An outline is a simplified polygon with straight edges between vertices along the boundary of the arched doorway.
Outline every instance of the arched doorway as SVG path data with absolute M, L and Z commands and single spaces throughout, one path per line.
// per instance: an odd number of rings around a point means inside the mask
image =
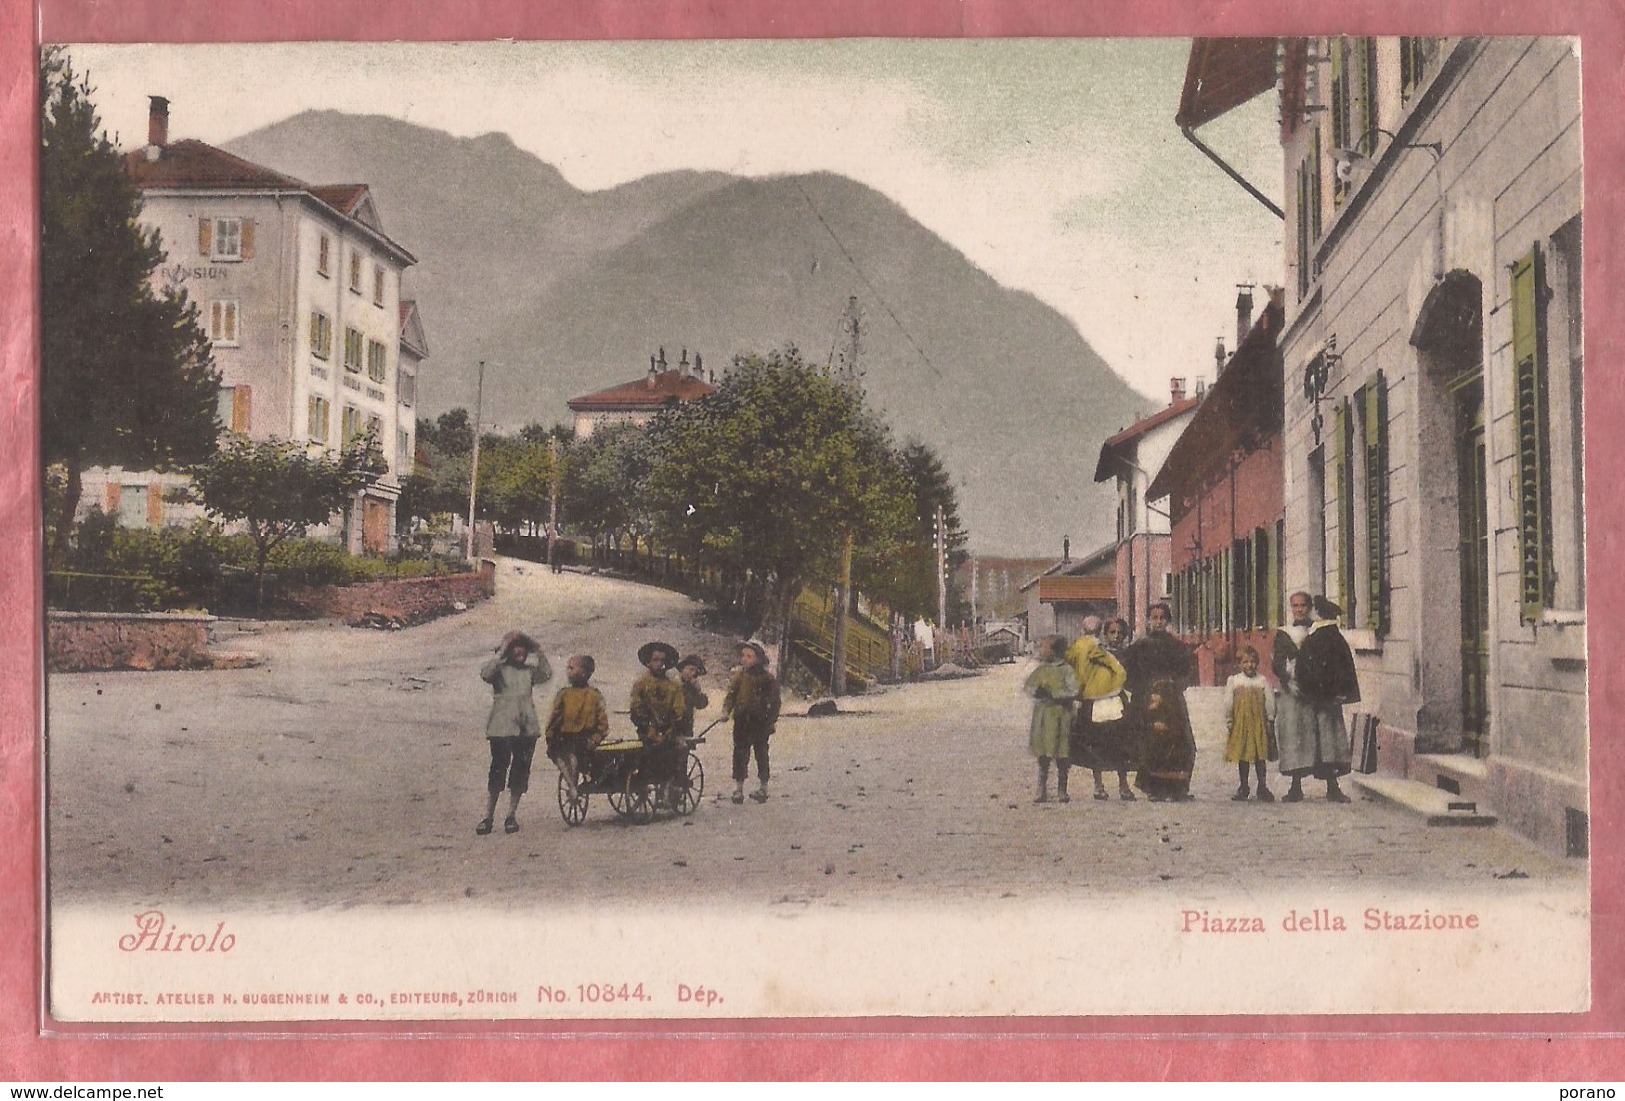
M 1418 750 L 1485 753 L 1489 729 L 1490 531 L 1488 518 L 1482 288 L 1479 278 L 1458 268 L 1437 282 L 1421 308 L 1409 342 L 1417 349 L 1420 368 L 1417 425 L 1420 572 L 1418 686 L 1421 698 L 1418 719 Z

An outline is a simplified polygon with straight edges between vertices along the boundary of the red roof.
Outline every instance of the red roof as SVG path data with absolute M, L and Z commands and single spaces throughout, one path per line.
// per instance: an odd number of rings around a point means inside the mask
M 1038 582 L 1038 599 L 1042 603 L 1101 600 L 1111 600 L 1116 598 L 1116 574 L 1090 576 L 1072 576 L 1068 575 L 1043 577 Z
M 306 194 L 354 222 L 400 256 L 406 263 L 415 263 L 415 258 L 378 228 L 359 219 L 358 212 L 369 192 L 366 184 L 311 185 L 195 139 L 181 139 L 162 146 L 157 160 L 148 159 L 148 147 L 141 147 L 125 155 L 125 168 L 131 179 L 144 190 L 296 191 Z
M 1138 421 L 1107 439 L 1102 445 L 1094 480 L 1098 482 L 1113 476 L 1112 463 L 1115 453 L 1125 445 L 1135 441 L 1152 430 L 1192 411 L 1200 404 L 1201 399 L 1193 396 L 1174 402 L 1155 413 Z
M 717 387 L 679 370 L 668 370 L 609 388 L 570 399 L 566 404 L 574 411 L 637 409 L 657 409 L 672 401 L 685 402 L 714 393 Z
M 364 184 L 315 185 L 307 188 L 313 195 L 331 207 L 349 216 L 354 216 L 357 208 L 368 193 L 368 187 Z
M 1153 500 L 1201 484 L 1206 477 L 1226 466 L 1237 449 L 1250 453 L 1280 434 L 1284 410 L 1282 359 L 1275 344 L 1284 320 L 1284 292 L 1273 288 L 1267 305 L 1208 392 L 1202 406 L 1171 449 L 1146 495 Z
M 315 192 L 304 182 L 269 169 L 197 140 L 184 139 L 163 146 L 158 160 L 147 159 L 147 146 L 125 155 L 126 170 L 137 185 L 144 189 L 270 189 Z

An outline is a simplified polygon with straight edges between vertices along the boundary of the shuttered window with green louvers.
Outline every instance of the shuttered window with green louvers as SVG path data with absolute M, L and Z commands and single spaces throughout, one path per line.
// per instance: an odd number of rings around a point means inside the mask
M 1352 456 L 1353 446 L 1353 415 L 1348 399 L 1343 399 L 1335 408 L 1333 443 L 1338 525 L 1338 603 L 1343 610 L 1346 624 L 1354 623 L 1354 607 L 1355 589 L 1352 583 L 1355 560 Z
M 1330 109 L 1332 134 L 1331 139 L 1334 150 L 1351 148 L 1351 104 L 1350 73 L 1346 55 L 1349 41 L 1343 37 L 1329 39 L 1331 104 Z M 1334 178 L 1334 203 L 1340 204 L 1344 199 L 1349 187 L 1345 180 Z
M 1377 376 L 1364 390 L 1364 450 L 1366 495 L 1365 508 L 1368 572 L 1366 599 L 1366 626 L 1380 635 L 1389 629 L 1389 563 L 1390 541 L 1389 512 L 1389 460 L 1387 390 L 1384 375 L 1379 371 Z
M 1517 510 L 1520 544 L 1520 613 L 1524 622 L 1538 621 L 1551 599 L 1552 586 L 1551 569 L 1552 557 L 1549 490 L 1549 463 L 1547 429 L 1547 383 L 1541 303 L 1543 278 L 1541 255 L 1537 246 L 1511 266 L 1511 305 L 1513 336 L 1514 392 L 1518 459 L 1517 482 Z

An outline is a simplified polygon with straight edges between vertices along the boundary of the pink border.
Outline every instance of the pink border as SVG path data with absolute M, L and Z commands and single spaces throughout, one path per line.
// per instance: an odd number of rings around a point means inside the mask
M 30 309 L 0 330 L 0 450 L 12 459 L 0 469 L 0 588 L 0 622 L 12 659 L 0 666 L 0 810 L 0 922 L 0 1067 L 15 1080 L 371 1079 L 722 1078 L 851 1079 L 1111 1078 L 1116 1079 L 1605 1079 L 1621 1077 L 1625 1010 L 1625 940 L 1621 917 L 1620 788 L 1611 782 L 1593 785 L 1594 1009 L 1584 1016 L 1302 1017 L 803 1021 L 746 1022 L 703 1034 L 686 1022 L 564 1027 L 523 1023 L 499 1039 L 490 1025 L 435 1025 L 433 1038 L 407 1038 L 424 1026 L 310 1027 L 276 1039 L 255 1038 L 251 1029 L 167 1030 L 161 1035 L 120 1027 L 41 1038 L 38 886 L 41 877 L 37 740 L 42 702 L 38 536 L 35 355 L 37 328 Z M 1588 292 L 1588 442 L 1593 473 L 1625 465 L 1625 436 L 1597 430 L 1625 415 L 1625 376 L 1613 371 L 1625 332 L 1608 274 L 1619 268 L 1621 205 L 1606 181 L 1625 179 L 1620 104 L 1625 87 L 1625 20 L 1606 5 L 1564 0 L 1523 8 L 1490 0 L 1439 0 L 1417 11 L 1405 0 L 1346 0 L 1334 9 L 1305 0 L 1238 0 L 1215 10 L 1190 10 L 1178 0 L 1084 6 L 1074 0 L 800 0 L 592 0 L 544 5 L 508 0 L 456 6 L 425 0 L 370 5 L 364 0 L 120 0 L 46 0 L 39 12 L 26 0 L 0 0 L 0 231 L 0 283 L 12 303 L 32 302 L 35 289 L 34 36 L 61 41 L 461 40 L 498 38 L 623 38 L 1354 33 L 1578 33 L 1591 63 L 1584 66 Z M 1592 632 L 1593 777 L 1617 777 L 1625 758 L 1608 721 L 1625 700 L 1624 645 L 1618 635 Z M 1620 561 L 1621 499 L 1592 476 L 1590 550 L 1595 564 Z M 1593 569 L 1592 624 L 1619 622 L 1622 583 L 1606 569 Z

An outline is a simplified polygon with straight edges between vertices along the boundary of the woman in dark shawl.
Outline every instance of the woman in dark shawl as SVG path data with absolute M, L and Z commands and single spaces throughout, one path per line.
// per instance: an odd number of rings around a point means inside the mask
M 1155 801 L 1190 799 L 1189 788 L 1196 755 L 1195 742 L 1183 691 L 1196 681 L 1196 667 L 1193 655 L 1186 645 L 1167 631 L 1172 612 L 1166 603 L 1157 603 L 1148 610 L 1148 633 L 1128 647 L 1123 656 L 1130 698 L 1129 717 L 1141 736 L 1141 759 L 1135 785 Z
M 1336 622 L 1343 612 L 1339 606 L 1323 597 L 1312 599 L 1315 619 L 1298 650 L 1295 669 L 1296 688 L 1306 708 L 1305 738 L 1312 751 L 1312 764 L 1294 771 L 1285 801 L 1294 802 L 1302 800 L 1301 781 L 1307 775 L 1327 782 L 1326 797 L 1331 802 L 1346 803 L 1351 799 L 1339 788 L 1338 777 L 1351 772 L 1349 736 L 1343 713 L 1343 705 L 1359 702 L 1360 696 L 1353 655 Z

